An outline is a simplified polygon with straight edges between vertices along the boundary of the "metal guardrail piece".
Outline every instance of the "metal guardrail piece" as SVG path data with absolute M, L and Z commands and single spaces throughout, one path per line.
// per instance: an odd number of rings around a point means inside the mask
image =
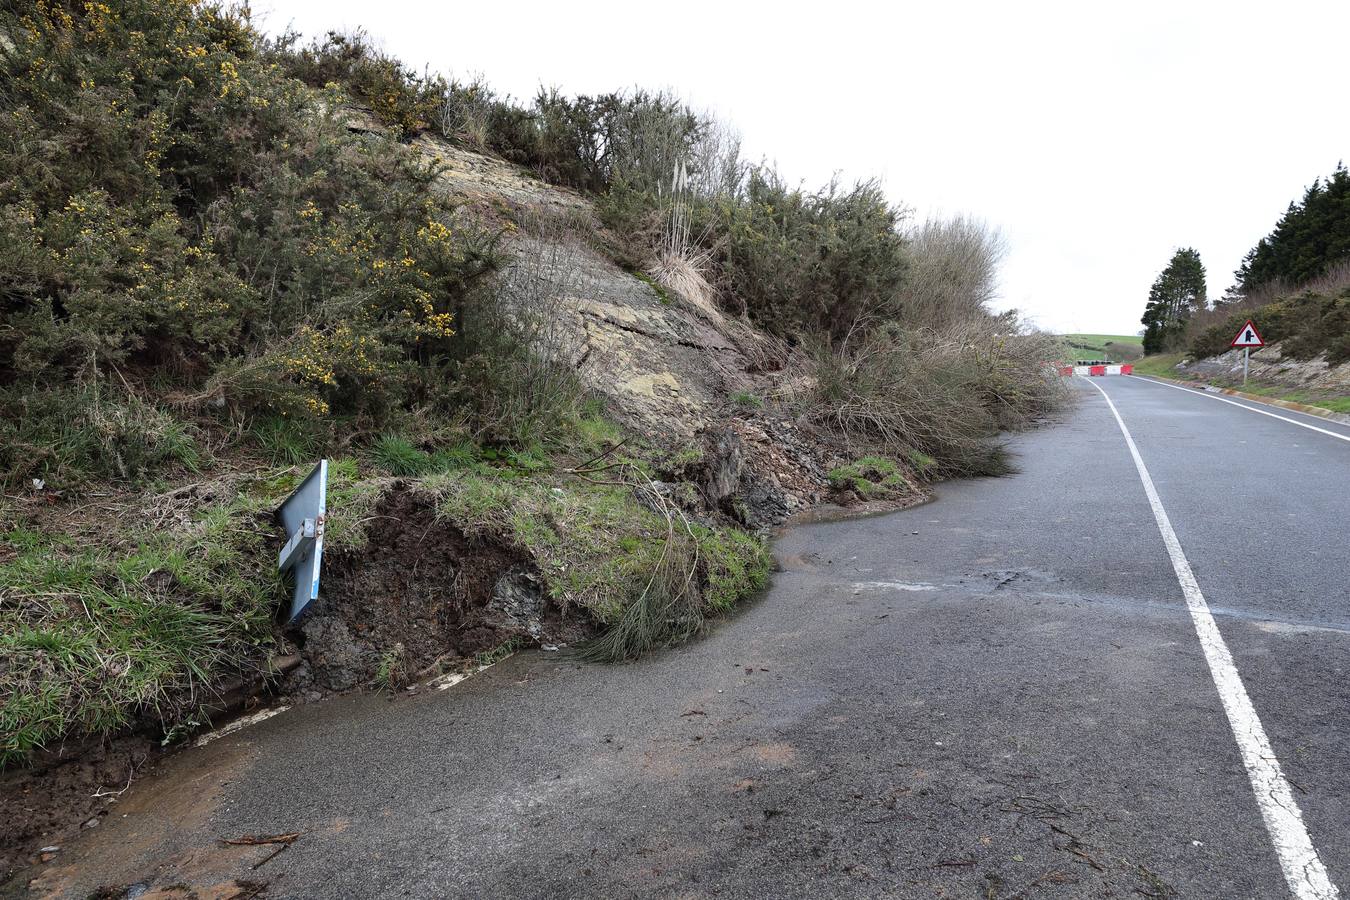
M 281 572 L 293 571 L 295 580 L 287 623 L 293 622 L 318 595 L 326 513 L 326 494 L 328 470 L 327 460 L 323 459 L 278 509 L 276 514 L 289 538 L 278 557 L 278 567 Z

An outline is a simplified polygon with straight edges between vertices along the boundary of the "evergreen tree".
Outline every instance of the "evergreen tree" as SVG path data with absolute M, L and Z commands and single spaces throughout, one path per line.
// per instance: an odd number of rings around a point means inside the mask
M 1245 257 L 1235 276 L 1234 293 L 1246 294 L 1259 287 L 1278 281 L 1289 287 L 1296 287 L 1324 273 L 1330 265 L 1350 258 L 1350 174 L 1342 162 L 1327 180 L 1317 179 L 1307 188 L 1301 201 L 1291 203 L 1270 234 L 1260 240 Z
M 1141 322 L 1145 327 L 1143 342 L 1145 353 L 1152 354 L 1172 349 L 1184 339 L 1185 324 L 1192 313 L 1205 308 L 1207 303 L 1205 272 L 1198 251 L 1192 248 L 1183 248 L 1176 251 L 1168 265 L 1156 278 L 1150 290 L 1149 297 Z

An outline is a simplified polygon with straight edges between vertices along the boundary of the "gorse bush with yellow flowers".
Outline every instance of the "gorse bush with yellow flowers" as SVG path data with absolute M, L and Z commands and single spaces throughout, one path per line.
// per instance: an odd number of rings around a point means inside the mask
M 169 429 L 184 439 L 149 442 L 156 447 L 192 447 L 195 428 L 217 422 L 245 435 L 253 422 L 277 417 L 315 420 L 306 428 L 322 433 L 342 416 L 373 429 L 403 409 L 458 410 L 467 402 L 454 391 L 457 321 L 499 262 L 494 237 L 460 221 L 451 205 L 433 190 L 434 167 L 390 138 L 350 133 L 334 115 L 346 95 L 337 86 L 315 89 L 293 78 L 276 62 L 241 10 L 177 0 L 105 3 L 41 0 L 0 14 L 0 359 L 0 479 L 137 477 L 186 454 L 140 454 L 138 464 L 116 463 L 96 430 L 79 433 L 90 397 L 98 397 L 99 421 L 124 421 L 148 407 L 147 427 Z

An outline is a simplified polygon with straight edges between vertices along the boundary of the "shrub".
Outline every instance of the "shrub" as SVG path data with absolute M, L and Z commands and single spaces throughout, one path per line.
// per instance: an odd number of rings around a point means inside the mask
M 489 442 L 525 446 L 559 436 L 580 414 L 584 394 L 573 364 L 580 352 L 580 338 L 564 308 L 584 292 L 586 248 L 563 222 L 535 222 L 515 245 L 517 254 L 493 287 L 476 305 L 464 311 L 465 335 L 458 346 L 457 395 L 465 406 L 474 410 L 471 422 L 478 437 Z
M 996 297 L 998 268 L 1008 250 L 1002 234 L 976 219 L 964 215 L 947 219 L 930 218 L 909 233 L 907 247 L 908 268 L 891 304 L 890 314 L 912 326 L 945 329 L 987 314 L 986 305 Z
M 750 171 L 743 197 L 722 199 L 710 214 L 716 216 L 713 229 L 720 239 L 714 257 L 725 293 L 737 297 L 754 321 L 782 336 L 822 333 L 833 339 L 842 339 L 862 319 L 885 307 L 900 285 L 906 268 L 904 241 L 896 229 L 904 213 L 888 203 L 877 182 L 862 182 L 845 191 L 834 182 L 816 194 L 789 187 L 777 173 L 762 167 Z
M 1064 388 L 1045 361 L 1053 356 L 1054 338 L 1021 331 L 1011 316 L 970 320 L 961 329 L 946 332 L 910 331 L 894 325 L 858 330 L 839 346 L 820 345 L 815 354 L 815 383 L 804 399 L 808 416 L 860 446 L 873 446 L 906 458 L 931 461 L 928 470 L 939 476 L 1003 474 L 1009 470 L 1004 452 L 992 441 L 999 429 L 1023 426 L 1053 410 L 1062 399 Z
M 1190 354 L 1197 357 L 1213 356 L 1228 351 L 1233 337 L 1250 317 L 1267 343 L 1281 342 L 1282 352 L 1293 358 L 1310 359 L 1326 352 L 1328 362 L 1333 365 L 1350 361 L 1350 288 L 1342 288 L 1337 294 L 1325 294 L 1308 291 L 1251 309 L 1243 308 L 1207 327 L 1192 338 L 1189 345 Z
M 552 89 L 539 91 L 527 116 L 501 115 L 498 121 L 505 125 L 493 139 L 493 148 L 509 158 L 535 169 L 544 179 L 600 195 L 618 182 L 633 190 L 653 192 L 668 181 L 675 163 L 686 157 L 697 135 L 701 121 L 676 98 L 667 94 L 641 91 L 567 97 Z
M 84 414 L 84 439 L 69 435 L 67 452 L 5 457 L 6 480 L 34 475 L 139 477 L 163 462 L 191 462 L 171 439 L 194 429 L 182 419 L 231 420 L 231 434 L 252 434 L 263 443 L 283 433 L 273 424 L 250 430 L 248 421 L 354 419 L 374 431 L 398 412 L 420 406 L 451 416 L 466 397 L 451 390 L 462 314 L 500 263 L 494 235 L 475 230 L 433 188 L 435 172 L 421 157 L 380 136 L 350 134 L 333 112 L 343 97 L 337 89 L 314 90 L 288 76 L 273 59 L 287 58 L 312 81 L 334 77 L 372 92 L 386 81 L 418 87 L 398 65 L 372 51 L 363 37 L 334 39 L 297 53 L 263 45 L 241 9 L 133 0 L 110 7 L 93 3 L 74 15 L 58 5 L 38 4 L 22 14 L 0 13 L 0 30 L 13 37 L 0 52 L 0 112 L 8 124 L 0 140 L 0 353 L 0 412 L 7 421 L 24 416 L 23 401 L 59 382 L 78 382 L 87 395 L 102 397 L 102 418 Z M 146 451 L 105 467 L 75 445 L 119 427 L 111 404 L 141 403 L 154 410 Z M 321 440 L 327 426 L 290 428 Z M 422 85 L 418 103 L 441 88 Z M 289 459 L 295 448 L 274 447 Z
M 446 86 L 435 123 L 438 131 L 446 138 L 480 152 L 485 152 L 492 149 L 497 111 L 509 102 L 498 98 L 494 90 L 479 76 L 468 82 L 451 81 Z
M 296 50 L 299 34 L 289 31 L 266 45 L 268 56 L 279 61 L 290 74 L 312 87 L 321 88 L 331 84 L 341 85 L 372 109 L 381 122 L 403 135 L 412 135 L 429 127 L 443 116 L 445 96 L 450 86 L 439 76 L 421 75 L 376 48 L 366 31 L 358 29 L 349 34 L 331 32 Z

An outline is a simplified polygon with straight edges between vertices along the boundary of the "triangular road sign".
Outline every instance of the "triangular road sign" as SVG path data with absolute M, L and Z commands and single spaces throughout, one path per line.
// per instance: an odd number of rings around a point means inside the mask
M 1231 347 L 1262 347 L 1266 344 L 1259 334 L 1253 322 L 1249 319 L 1243 327 L 1234 338 L 1231 343 Z

